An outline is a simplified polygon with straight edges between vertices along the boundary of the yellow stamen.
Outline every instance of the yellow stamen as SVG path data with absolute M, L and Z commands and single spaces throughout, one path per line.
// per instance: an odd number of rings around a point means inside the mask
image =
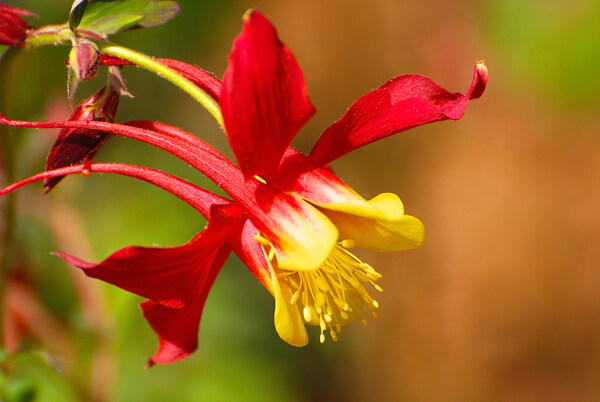
M 312 316 L 310 307 L 307 305 L 306 305 L 303 310 L 303 316 L 306 322 L 310 322 L 312 320 Z
M 347 249 L 350 249 L 355 247 L 356 246 L 356 242 L 354 240 L 350 239 L 346 239 L 341 242 L 341 246 Z
M 290 300 L 290 304 L 295 304 L 297 301 L 299 297 L 300 292 L 297 289 L 297 291 L 293 293 L 292 298 Z
M 264 246 L 266 246 L 270 245 L 270 242 L 265 238 L 257 234 L 255 236 L 254 234 L 254 239 L 260 244 Z
M 367 322 L 361 312 L 364 305 L 368 307 L 372 315 L 376 317 L 375 310 L 379 307 L 379 303 L 371 297 L 363 284 L 370 283 L 378 291 L 383 290 L 374 282 L 382 277 L 369 265 L 362 262 L 347 249 L 354 245 L 351 240 L 344 240 L 336 245 L 330 254 L 318 269 L 311 271 L 282 271 L 287 275 L 276 275 L 280 282 L 285 282 L 292 292 L 289 301 L 291 305 L 297 305 L 306 324 L 318 325 L 321 331 L 320 342 L 324 342 L 325 338 L 324 331 L 328 329 L 332 339 L 336 341 L 343 325 L 358 316 L 366 327 Z M 266 252 L 271 262 L 272 248 Z M 259 244 L 264 244 L 258 239 Z

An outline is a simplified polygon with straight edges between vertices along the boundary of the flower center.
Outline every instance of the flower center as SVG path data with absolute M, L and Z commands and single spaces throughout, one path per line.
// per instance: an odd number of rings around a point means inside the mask
M 332 251 L 319 268 L 309 271 L 290 271 L 279 269 L 275 271 L 280 284 L 284 281 L 293 293 L 288 302 L 292 305 L 296 305 L 301 312 L 306 324 L 319 326 L 321 331 L 320 338 L 322 344 L 325 340 L 324 332 L 328 330 L 332 339 L 336 341 L 343 325 L 359 316 L 366 327 L 368 323 L 362 312 L 365 303 L 374 318 L 377 318 L 378 303 L 365 288 L 365 284 L 369 283 L 379 292 L 384 291 L 376 282 L 383 276 L 368 264 L 363 262 L 349 251 L 354 245 L 353 240 L 344 240 L 336 244 Z M 268 256 L 270 261 L 274 261 L 274 253 L 269 251 Z M 270 248 L 263 243 L 264 248 Z

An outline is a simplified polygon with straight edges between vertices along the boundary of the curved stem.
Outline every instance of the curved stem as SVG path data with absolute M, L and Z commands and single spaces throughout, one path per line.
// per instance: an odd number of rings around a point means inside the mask
M 185 78 L 173 70 L 156 61 L 151 57 L 130 49 L 121 46 L 113 45 L 101 46 L 101 52 L 110 55 L 129 61 L 154 73 L 166 79 L 175 85 L 191 96 L 209 111 L 221 126 L 224 127 L 222 115 L 219 106 L 215 100 L 202 90 Z

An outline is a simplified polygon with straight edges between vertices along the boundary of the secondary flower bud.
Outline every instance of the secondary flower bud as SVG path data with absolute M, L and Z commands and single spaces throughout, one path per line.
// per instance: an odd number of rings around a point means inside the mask
M 106 139 L 109 134 L 96 130 L 66 128 L 61 130 L 50 152 L 47 160 L 46 169 L 49 170 L 73 165 L 92 158 Z M 97 121 L 112 122 L 115 117 L 119 100 L 119 94 L 112 88 L 104 87 L 91 97 L 81 102 L 70 116 L 69 121 Z M 48 193 L 64 176 L 46 179 L 43 184 Z
M 100 59 L 98 47 L 93 42 L 83 39 L 77 42 L 72 48 L 69 55 L 69 63 L 72 70 L 80 81 L 88 81 L 96 76 L 98 69 L 98 64 Z
M 27 35 L 27 33 L 32 27 L 27 24 L 20 16 L 35 16 L 35 14 L 28 11 L 10 6 L 0 3 L 0 45 L 17 46 L 23 46 L 23 41 Z

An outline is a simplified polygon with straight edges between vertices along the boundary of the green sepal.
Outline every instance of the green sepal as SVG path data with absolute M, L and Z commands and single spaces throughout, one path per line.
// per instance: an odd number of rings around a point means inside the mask
M 88 4 L 88 0 L 75 0 L 72 5 L 71 10 L 69 16 L 69 27 L 71 31 L 74 31 L 79 25 L 84 15 L 84 13 Z

